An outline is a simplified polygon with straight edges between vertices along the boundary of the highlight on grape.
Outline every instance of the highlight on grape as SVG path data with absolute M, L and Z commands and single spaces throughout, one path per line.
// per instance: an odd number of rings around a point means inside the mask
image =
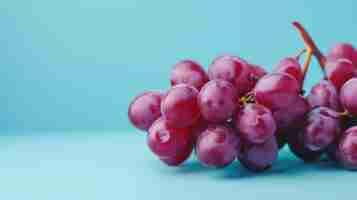
M 205 167 L 222 168 L 237 160 L 249 170 L 257 172 L 268 170 L 277 158 L 279 150 L 286 145 L 295 156 L 305 162 L 318 162 L 324 156 L 343 167 L 350 170 L 357 170 L 357 50 L 350 43 L 338 43 L 324 55 L 300 23 L 292 22 L 293 26 L 301 37 L 305 48 L 293 56 L 289 56 L 280 60 L 270 73 L 259 66 L 238 56 L 226 55 L 215 58 L 209 66 L 207 73 L 199 63 L 188 59 L 178 62 L 173 68 L 170 77 L 171 88 L 164 92 L 151 91 L 145 92 L 135 97 L 129 106 L 128 117 L 133 126 L 147 133 L 147 145 L 157 158 L 169 166 L 178 166 L 188 159 L 193 152 L 200 163 Z M 306 95 L 303 89 L 309 66 L 312 58 L 316 58 L 323 74 L 323 79 L 316 83 Z M 302 55 L 305 59 L 301 62 Z

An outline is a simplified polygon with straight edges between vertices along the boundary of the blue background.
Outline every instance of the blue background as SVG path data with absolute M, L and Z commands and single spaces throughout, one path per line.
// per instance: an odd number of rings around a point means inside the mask
M 321 49 L 325 51 L 339 41 L 346 41 L 357 44 L 357 3 L 351 0 L 339 1 L 286 1 L 282 0 L 270 1 L 223 1 L 185 0 L 176 1 L 154 0 L 65 0 L 59 1 L 37 0 L 1 0 L 0 7 L 0 129 L 1 134 L 0 149 L 0 194 L 8 199 L 116 199 L 170 198 L 185 197 L 212 199 L 226 198 L 285 197 L 292 191 L 311 198 L 320 197 L 335 199 L 333 195 L 339 194 L 339 198 L 352 193 L 357 176 L 349 172 L 337 170 L 328 164 L 306 166 L 286 152 L 282 153 L 275 170 L 263 175 L 255 175 L 242 171 L 237 164 L 225 170 L 213 171 L 200 168 L 195 160 L 190 161 L 182 168 L 170 169 L 157 162 L 144 145 L 145 137 L 129 125 L 126 114 L 128 104 L 133 97 L 144 90 L 164 90 L 169 86 L 168 77 L 171 66 L 181 59 L 191 58 L 207 66 L 215 56 L 227 53 L 238 55 L 264 67 L 268 70 L 283 57 L 294 54 L 304 46 L 290 23 L 294 20 L 300 21 L 309 31 Z M 320 73 L 315 61 L 311 67 L 306 84 L 306 89 L 321 78 Z

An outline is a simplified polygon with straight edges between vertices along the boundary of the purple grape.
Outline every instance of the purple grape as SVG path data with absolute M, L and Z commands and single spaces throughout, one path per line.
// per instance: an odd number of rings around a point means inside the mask
M 357 170 L 357 125 L 346 130 L 341 139 L 338 147 L 339 155 L 339 160 L 342 166 L 346 168 L 347 169 L 353 170 Z
M 269 169 L 277 158 L 278 152 L 278 146 L 275 137 L 272 137 L 268 139 L 268 140 L 261 144 L 254 144 L 244 141 L 238 154 L 238 158 L 241 164 L 248 169 L 252 171 L 259 172 Z
M 355 55 L 355 49 L 352 44 L 346 43 L 340 43 L 338 44 L 337 44 L 328 52 L 327 57 L 328 60 L 336 60 L 342 58 L 347 59 L 353 62 L 354 66 L 356 66 L 357 68 L 357 62 Z
M 241 96 L 250 91 L 250 86 L 251 86 L 249 78 L 250 70 L 251 70 L 248 63 L 239 57 L 226 55 L 227 56 L 222 56 L 218 57 L 210 64 L 208 69 L 208 73 L 210 80 L 221 79 L 225 80 L 232 83 L 236 88 L 239 96 L 240 95 Z
M 327 61 L 326 64 L 325 68 L 327 76 L 330 82 L 334 85 L 337 90 L 338 91 L 339 91 L 343 84 L 349 80 L 350 79 L 356 76 L 356 70 L 353 65 L 351 61 L 346 59 L 341 58 L 333 61 Z
M 317 84 L 313 86 L 308 96 L 307 95 L 307 99 L 312 108 L 320 106 L 328 107 L 332 109 L 337 111 L 341 111 L 341 105 L 340 105 L 338 93 L 335 87 L 330 82 L 326 80 L 322 80 Z
M 296 100 L 296 96 L 299 94 L 300 90 L 299 84 L 295 78 L 285 73 L 274 73 L 265 76 L 260 79 L 257 83 L 254 89 L 255 98 L 256 102 L 267 107 L 268 108 L 273 110 L 276 108 L 291 106 L 294 101 Z
M 129 106 L 128 113 L 128 117 L 133 126 L 134 126 L 139 129 L 145 131 L 147 131 L 155 120 L 156 120 L 161 116 L 160 107 L 162 96 L 162 94 L 158 92 L 145 92 L 135 97 L 134 99 Z
M 292 125 L 292 124 L 302 120 L 305 114 L 310 110 L 310 106 L 305 98 L 301 97 L 303 96 L 296 95 L 294 101 L 289 106 L 277 108 L 272 110 L 274 118 L 276 122 L 278 129 L 286 129 Z
M 174 86 L 178 84 L 186 84 L 194 87 L 198 90 L 200 90 L 207 81 L 208 83 L 208 76 L 202 67 L 197 63 L 193 61 L 189 60 L 183 60 L 176 64 L 173 69 L 170 75 L 170 81 L 172 86 Z
M 304 127 L 299 124 L 296 124 L 296 126 L 290 128 L 288 133 L 287 134 L 287 141 L 289 148 L 294 155 L 305 162 L 314 162 L 319 161 L 322 154 L 322 152 L 320 151 L 312 151 L 306 148 L 304 144 L 303 135 L 301 131 L 301 127 Z
M 240 141 L 238 137 L 231 128 L 227 126 L 217 125 L 210 125 L 205 131 L 200 134 L 196 143 L 196 152 L 198 160 L 205 166 L 219 168 L 224 167 L 228 165 L 236 158 L 237 154 L 236 148 L 237 150 L 240 145 Z
M 238 96 L 235 87 L 229 82 L 222 80 L 212 80 L 207 83 L 201 90 L 198 97 L 198 102 L 201 113 L 204 119 L 210 122 L 223 122 L 230 118 L 235 110 L 237 106 L 238 102 Z
M 251 104 L 246 104 L 244 108 L 235 116 L 235 122 L 237 130 L 240 132 L 242 138 L 247 141 L 251 143 L 264 143 L 268 139 L 274 136 L 276 129 L 276 125 L 272 114 L 269 109 L 263 106 L 258 104 L 254 104 L 250 103 Z
M 180 164 L 188 158 L 193 148 L 192 136 L 189 128 L 176 128 L 170 127 L 165 119 L 161 117 L 153 123 L 149 130 L 149 133 L 147 138 L 147 142 L 150 149 L 155 155 L 159 157 L 159 159 L 166 163 L 166 164 L 175 166 Z
M 335 111 L 326 107 L 318 107 L 309 112 L 306 118 L 304 126 L 302 132 L 304 139 L 304 143 L 306 148 L 312 151 L 321 151 L 334 142 L 336 138 L 340 135 L 340 119 L 339 114 Z
M 341 103 L 346 110 L 351 114 L 353 115 L 357 115 L 357 78 L 353 78 L 351 79 L 345 83 L 341 89 L 340 94 L 340 99 Z
M 276 65 L 276 66 L 273 71 L 273 72 L 278 73 L 286 73 L 292 76 L 297 80 L 299 84 L 301 84 L 303 79 L 303 74 L 302 69 L 300 64 L 296 58 L 288 57 L 283 59 Z
M 167 123 L 171 126 L 178 128 L 184 127 L 188 127 L 192 125 L 199 119 L 200 115 L 199 107 L 197 102 L 198 92 L 194 87 L 185 84 L 181 84 L 175 86 L 170 89 L 164 98 L 161 104 L 161 111 L 163 116 L 167 121 Z

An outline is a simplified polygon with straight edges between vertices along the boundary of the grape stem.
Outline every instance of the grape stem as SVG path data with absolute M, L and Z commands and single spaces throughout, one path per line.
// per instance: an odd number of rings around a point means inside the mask
M 309 53 L 314 55 L 318 61 L 324 76 L 325 79 L 326 77 L 325 65 L 326 59 L 324 55 L 323 55 L 312 39 L 308 33 L 300 23 L 296 21 L 295 21 L 291 24 L 295 27 L 303 41 L 307 52 L 307 57 L 306 57 L 303 71 L 307 71 L 308 70 L 304 68 L 309 66 L 305 66 L 306 63 L 309 64 L 311 60 L 311 56 L 309 56 Z M 305 78 L 305 74 L 304 72 L 304 76 Z
M 338 113 L 340 117 L 341 116 L 342 117 L 350 115 L 349 114 L 349 113 L 346 109 L 344 112 L 340 112 Z
M 299 60 L 301 56 L 305 53 L 306 53 L 306 49 L 303 49 L 299 51 L 297 55 L 295 55 L 295 59 L 298 60 Z

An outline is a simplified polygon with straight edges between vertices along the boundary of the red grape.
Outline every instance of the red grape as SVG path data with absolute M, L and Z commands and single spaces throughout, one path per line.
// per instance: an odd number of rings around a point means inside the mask
M 141 130 L 147 131 L 155 120 L 159 118 L 161 116 L 160 107 L 162 96 L 162 94 L 158 92 L 145 92 L 135 97 L 134 99 L 129 106 L 128 113 L 128 117 L 133 126 Z
M 313 86 L 308 96 L 307 95 L 307 99 L 312 108 L 320 106 L 328 107 L 332 109 L 337 111 L 341 111 L 341 105 L 340 105 L 338 93 L 335 87 L 330 82 L 326 80 L 322 80 L 317 84 Z
M 198 92 L 194 87 L 184 84 L 180 84 L 171 88 L 166 95 L 163 100 L 161 104 L 161 111 L 163 116 L 167 121 L 167 123 L 171 126 L 179 128 L 183 127 L 187 127 L 192 125 L 199 119 L 200 115 L 199 107 L 197 102 Z
M 330 61 L 326 62 L 326 68 L 325 66 L 327 77 L 330 81 L 336 88 L 339 91 L 343 84 L 350 79 L 356 75 L 356 70 L 353 66 L 351 61 L 346 59 L 341 58 L 334 61 Z
M 326 107 L 318 107 L 309 112 L 306 119 L 302 133 L 304 137 L 304 141 L 305 147 L 313 151 L 318 151 L 323 150 L 329 145 L 333 143 L 335 139 L 339 136 L 340 132 L 340 120 L 339 115 L 337 112 Z
M 339 154 L 339 160 L 343 167 L 344 167 L 351 170 L 357 170 L 357 125 L 346 130 L 341 139 L 338 148 Z
M 275 160 L 277 159 L 278 151 L 278 146 L 275 137 L 272 137 L 268 139 L 268 140 L 261 144 L 254 144 L 244 141 L 242 146 L 238 154 L 238 158 L 242 165 L 246 167 L 248 169 L 252 171 L 258 172 L 266 170 L 270 168 Z
M 235 135 L 234 130 L 227 126 L 219 125 L 210 125 L 205 131 L 201 133 L 196 143 L 196 152 L 198 160 L 205 166 L 218 168 L 220 167 L 224 167 L 228 165 L 236 158 L 237 154 L 236 148 L 237 150 L 240 145 L 240 141 L 237 135 Z
M 285 129 L 292 125 L 294 123 L 301 120 L 308 111 L 309 111 L 310 107 L 306 99 L 301 96 L 297 95 L 296 95 L 294 101 L 289 106 L 277 108 L 272 110 L 274 118 L 278 127 L 278 129 Z
M 357 78 L 353 78 L 351 79 L 345 83 L 341 89 L 340 94 L 340 99 L 341 103 L 346 110 L 351 114 L 353 115 L 357 115 Z
M 202 115 L 205 120 L 212 122 L 223 122 L 230 118 L 235 110 L 239 101 L 236 91 L 235 87 L 229 82 L 222 80 L 216 79 L 218 80 L 212 80 L 207 83 L 201 90 L 198 97 L 198 102 L 200 109 Z
M 247 84 L 245 88 L 247 88 L 241 93 L 247 93 L 253 89 L 260 78 L 266 75 L 267 73 L 263 68 L 257 65 L 251 64 L 249 64 L 249 68 L 248 79 Z
M 331 48 L 327 56 L 327 59 L 330 60 L 336 60 L 342 58 L 348 59 L 349 60 L 353 62 L 354 66 L 356 66 L 357 68 L 357 63 L 354 61 L 357 61 L 354 54 L 355 54 L 355 50 L 352 44 L 346 43 L 338 43 L 340 44 L 336 44 L 332 49 Z
M 249 142 L 254 143 L 264 143 L 268 139 L 274 136 L 276 129 L 276 125 L 272 114 L 270 110 L 263 106 L 258 104 L 248 104 L 235 116 L 236 128 L 240 133 L 243 139 Z
M 296 127 L 292 127 L 289 129 L 289 133 L 287 135 L 287 141 L 289 148 L 294 155 L 299 158 L 305 162 L 314 162 L 319 161 L 320 158 L 322 153 L 321 151 L 312 151 L 306 148 L 304 144 L 303 135 L 301 132 L 301 128 L 300 125 L 296 125 Z
M 243 95 L 250 90 L 250 83 L 249 78 L 250 68 L 248 63 L 242 59 L 238 57 L 234 56 L 221 56 L 214 59 L 214 61 L 209 65 L 208 72 L 208 73 L 210 80 L 221 79 L 231 82 L 236 88 L 240 96 Z
M 176 64 L 173 69 L 170 75 L 170 81 L 172 86 L 174 86 L 178 84 L 186 84 L 194 87 L 199 90 L 200 90 L 205 83 L 208 82 L 208 76 L 202 67 L 197 63 L 193 61 L 189 60 L 183 60 Z
M 147 138 L 147 142 L 150 150 L 162 160 L 166 163 L 170 165 L 177 165 L 183 162 L 190 155 L 186 155 L 192 151 L 193 145 L 192 136 L 189 128 L 176 128 L 170 127 L 165 119 L 161 117 L 153 123 L 149 130 L 149 133 Z
M 303 74 L 300 63 L 298 61 L 296 58 L 288 57 L 281 60 L 274 69 L 273 72 L 278 73 L 286 73 L 292 76 L 297 80 L 299 84 L 301 84 L 303 79 Z
M 180 152 L 177 156 L 171 157 L 165 157 L 159 158 L 160 160 L 169 166 L 177 166 L 181 164 L 189 158 L 192 152 L 193 148 L 188 148 L 184 150 L 186 151 Z
M 274 73 L 262 77 L 257 83 L 254 89 L 255 98 L 256 102 L 265 106 L 270 109 L 291 106 L 295 100 L 300 91 L 299 85 L 296 79 L 290 75 L 283 73 Z

